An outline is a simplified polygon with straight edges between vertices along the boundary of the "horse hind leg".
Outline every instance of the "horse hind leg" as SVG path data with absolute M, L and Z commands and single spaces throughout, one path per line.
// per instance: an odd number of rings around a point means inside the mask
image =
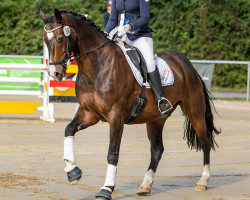
M 209 180 L 211 176 L 210 169 L 210 154 L 211 146 L 210 141 L 207 134 L 207 127 L 205 119 L 205 108 L 201 108 L 203 107 L 197 105 L 193 111 L 193 112 L 183 109 L 183 112 L 187 115 L 186 118 L 186 125 L 185 136 L 187 139 L 188 146 L 197 150 L 201 150 L 202 148 L 203 154 L 203 163 L 204 167 L 201 179 L 197 182 L 195 189 L 197 191 L 202 191 L 207 190 L 207 185 Z
M 163 120 L 147 123 L 147 131 L 148 137 L 150 141 L 151 145 L 151 161 L 148 169 L 146 173 L 145 174 L 144 179 L 137 192 L 135 192 L 139 195 L 143 195 L 148 194 L 151 192 L 151 188 L 154 180 L 154 175 L 156 171 L 160 160 L 162 156 L 162 154 L 164 150 L 162 139 L 162 132 L 164 124 L 166 119 L 161 119 Z
M 200 125 L 202 126 L 206 127 L 206 123 L 202 122 L 198 122 L 196 123 L 200 124 L 198 125 L 196 125 L 196 133 L 199 139 L 203 153 L 203 170 L 202 175 L 200 179 L 196 184 L 195 191 L 203 191 L 207 190 L 207 188 L 208 182 L 211 177 L 210 168 L 210 154 L 211 148 L 209 139 L 207 136 L 207 128 L 203 128 L 199 129 L 199 126 Z

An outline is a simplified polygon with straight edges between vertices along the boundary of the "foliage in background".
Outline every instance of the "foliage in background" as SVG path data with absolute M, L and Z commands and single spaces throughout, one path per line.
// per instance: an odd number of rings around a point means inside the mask
M 174 49 L 186 55 L 189 59 L 226 60 L 250 60 L 250 0 L 151 0 L 151 17 L 150 26 L 156 32 L 153 33 L 155 48 L 157 52 L 169 49 Z M 84 14 L 88 14 L 90 18 L 98 25 L 102 27 L 103 14 L 106 9 L 106 0 L 5 0 L 1 0 L 0 5 L 0 54 L 11 55 L 42 55 L 42 45 L 43 23 L 37 13 L 37 8 L 42 8 L 47 14 L 53 14 L 54 7 L 65 10 L 72 10 Z M 215 69 L 214 84 L 218 86 L 240 88 L 245 87 L 246 83 L 246 67 L 234 65 L 223 65 L 223 67 L 217 66 Z
M 158 32 L 154 36 L 155 46 L 157 50 L 163 50 L 167 48 L 176 50 L 186 55 L 189 59 L 214 60 L 250 60 L 250 0 L 244 0 L 174 0 L 165 2 L 161 0 L 155 0 L 151 2 L 153 17 L 151 21 L 152 28 Z M 213 84 L 222 87 L 242 88 L 246 86 L 247 78 L 247 67 L 240 65 L 216 65 L 213 80 Z

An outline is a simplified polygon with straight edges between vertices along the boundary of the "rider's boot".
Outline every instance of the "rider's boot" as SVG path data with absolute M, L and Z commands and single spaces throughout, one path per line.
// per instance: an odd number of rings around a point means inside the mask
M 173 108 L 171 104 L 167 99 L 163 97 L 163 89 L 162 87 L 160 75 L 157 66 L 156 69 L 152 72 L 148 73 L 150 86 L 154 96 L 155 101 L 160 113 L 162 118 L 166 117 L 172 110 Z

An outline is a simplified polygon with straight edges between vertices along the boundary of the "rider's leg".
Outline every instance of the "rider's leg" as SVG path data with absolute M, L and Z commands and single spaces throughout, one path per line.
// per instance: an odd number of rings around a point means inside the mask
M 145 60 L 147 67 L 148 74 L 154 71 L 155 71 L 156 67 L 154 55 L 153 40 L 152 38 L 146 37 L 141 37 L 133 41 L 131 41 L 131 46 L 133 46 L 139 49 L 143 56 Z
M 164 98 L 163 97 L 163 89 L 162 87 L 160 75 L 157 68 L 156 67 L 154 55 L 153 44 L 153 39 L 148 37 L 143 37 L 139 38 L 134 41 L 130 41 L 127 39 L 126 41 L 129 45 L 134 46 L 138 48 L 142 54 L 145 60 L 147 67 L 149 77 L 149 81 L 151 88 L 152 91 L 154 95 L 155 101 L 157 105 L 162 117 L 165 117 L 168 113 L 168 112 L 172 110 L 172 105 Z
M 164 98 L 163 97 L 163 89 L 162 87 L 160 75 L 158 70 L 157 67 L 154 71 L 148 74 L 149 76 L 149 84 L 150 82 L 152 93 L 153 91 L 155 101 L 158 107 L 160 114 L 161 112 L 161 117 L 165 117 L 173 108 L 170 102 Z

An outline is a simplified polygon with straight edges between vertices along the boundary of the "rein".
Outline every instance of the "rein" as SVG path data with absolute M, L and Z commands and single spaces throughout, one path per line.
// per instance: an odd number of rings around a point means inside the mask
M 60 28 L 63 28 L 64 35 L 67 37 L 67 49 L 64 55 L 60 61 L 54 62 L 49 63 L 49 65 L 58 65 L 58 64 L 62 65 L 65 70 L 69 64 L 70 65 L 71 62 L 75 60 L 78 60 L 80 57 L 85 56 L 103 47 L 111 41 L 109 40 L 106 42 L 84 53 L 78 56 L 74 57 L 69 53 L 70 47 L 71 45 L 69 37 L 71 32 L 69 26 L 64 26 L 64 24 L 61 26 L 59 26 L 51 30 L 47 30 L 44 25 L 44 31 L 48 33 L 54 32 L 56 30 Z
M 80 55 L 74 58 L 72 57 L 71 56 L 70 61 L 73 61 L 78 59 L 83 56 L 87 55 L 95 51 L 96 50 L 97 50 L 103 47 L 108 43 L 110 42 L 109 39 L 108 41 L 92 49 L 87 52 Z

